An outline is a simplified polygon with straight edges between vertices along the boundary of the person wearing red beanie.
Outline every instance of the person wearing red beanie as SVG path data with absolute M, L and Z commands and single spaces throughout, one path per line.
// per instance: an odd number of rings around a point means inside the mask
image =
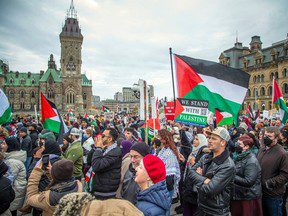
M 156 216 L 161 215 L 169 215 L 170 211 L 171 203 L 171 198 L 167 189 L 166 182 L 166 171 L 164 162 L 156 156 L 148 154 L 142 160 L 140 164 L 136 169 L 136 175 L 135 182 L 140 186 L 141 190 L 137 197 L 137 202 L 136 206 L 146 215 Z

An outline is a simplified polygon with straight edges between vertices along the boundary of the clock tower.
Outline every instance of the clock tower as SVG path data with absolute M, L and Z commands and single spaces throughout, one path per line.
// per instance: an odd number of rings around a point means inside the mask
M 83 38 L 77 17 L 77 13 L 74 7 L 73 0 L 71 0 L 71 4 L 66 17 L 65 23 L 59 36 L 61 45 L 61 58 L 60 62 L 61 66 L 61 77 L 63 85 L 63 95 L 65 95 L 65 99 L 63 101 L 63 110 L 72 109 L 79 112 L 83 111 L 82 83 L 81 67 L 82 63 L 81 50 L 82 48 Z

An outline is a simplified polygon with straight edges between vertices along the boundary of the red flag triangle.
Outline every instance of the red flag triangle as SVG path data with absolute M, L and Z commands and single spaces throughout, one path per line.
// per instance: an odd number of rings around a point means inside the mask
M 218 125 L 224 117 L 217 109 L 215 109 L 216 121 L 217 126 Z

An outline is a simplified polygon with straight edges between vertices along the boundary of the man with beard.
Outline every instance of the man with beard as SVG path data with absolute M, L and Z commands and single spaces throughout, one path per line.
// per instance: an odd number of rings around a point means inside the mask
M 121 149 L 117 145 L 116 141 L 118 137 L 118 133 L 116 129 L 112 128 L 108 128 L 103 132 L 102 137 L 98 136 L 95 140 L 94 146 L 95 148 L 92 159 L 92 170 L 95 174 L 93 178 L 93 185 L 92 194 L 98 199 L 103 199 L 101 200 L 112 198 L 116 196 L 116 192 L 119 186 L 121 175 L 122 153 Z
M 263 141 L 264 145 L 258 152 L 257 158 L 261 167 L 261 176 L 262 190 L 263 194 L 262 198 L 263 216 L 273 215 L 282 216 L 282 209 L 283 201 L 282 197 L 285 192 L 285 185 L 288 181 L 288 154 L 280 144 L 278 144 L 279 128 L 277 127 L 267 127 L 265 129 Z

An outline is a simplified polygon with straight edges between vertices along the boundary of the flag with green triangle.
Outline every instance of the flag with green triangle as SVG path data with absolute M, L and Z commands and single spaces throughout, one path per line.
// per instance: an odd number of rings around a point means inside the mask
M 63 122 L 63 120 L 58 111 L 54 103 L 49 100 L 41 93 L 41 107 L 42 119 L 43 127 L 56 133 L 60 133 L 61 129 L 63 129 L 63 133 L 64 133 L 69 130 L 68 129 L 67 127 Z M 64 126 L 63 127 L 63 128 L 60 127 Z
M 186 56 L 175 55 L 178 97 L 182 98 L 198 100 L 204 100 L 209 102 L 208 110 L 215 113 L 215 109 L 221 110 L 221 112 L 226 112 L 231 114 L 236 125 L 238 124 L 238 115 L 245 97 L 248 87 L 250 75 L 242 70 L 228 67 L 218 63 L 204 60 L 191 58 Z M 175 117 L 176 119 L 176 112 Z
M 233 118 L 232 114 L 231 114 L 227 112 L 221 112 L 217 109 L 215 109 L 216 123 L 217 126 L 228 125 L 232 125 L 233 123 Z
M 273 84 L 273 92 L 272 103 L 277 106 L 279 111 L 280 117 L 282 123 L 285 124 L 288 119 L 288 109 L 285 102 L 284 101 L 282 93 L 277 83 L 275 78 L 274 77 Z
M 0 125 L 3 124 L 4 124 L 10 121 L 11 120 L 12 110 L 12 109 L 9 102 L 7 97 L 1 88 L 0 89 Z

